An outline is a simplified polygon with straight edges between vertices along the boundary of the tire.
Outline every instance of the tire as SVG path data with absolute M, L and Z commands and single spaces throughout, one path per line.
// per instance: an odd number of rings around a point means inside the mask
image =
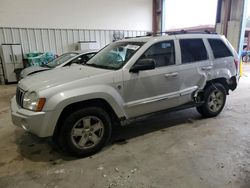
M 198 112 L 205 117 L 214 117 L 220 114 L 220 113 L 223 109 L 226 101 L 226 90 L 224 86 L 222 84 L 218 83 L 212 83 L 212 84 L 207 86 L 204 92 L 204 104 L 200 106 L 196 107 Z
M 242 57 L 242 61 L 246 63 L 249 62 L 249 57 L 250 56 L 246 55 Z
M 100 107 L 87 107 L 80 110 L 75 111 L 70 114 L 65 118 L 63 122 L 57 138 L 60 148 L 63 148 L 66 152 L 71 154 L 77 157 L 83 157 L 91 155 L 96 153 L 103 148 L 110 138 L 112 130 L 111 121 L 109 114 Z

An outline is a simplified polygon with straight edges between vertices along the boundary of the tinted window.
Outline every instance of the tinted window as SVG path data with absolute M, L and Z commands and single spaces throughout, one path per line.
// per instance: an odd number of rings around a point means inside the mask
M 79 64 L 84 64 L 88 62 L 96 53 L 88 53 L 90 54 L 85 54 L 81 56 L 81 62 L 80 60 Z
M 187 63 L 194 62 L 198 61 L 207 60 L 208 58 L 207 52 L 203 42 L 202 39 L 181 39 L 180 42 L 181 51 L 182 59 L 182 63 Z
M 156 63 L 156 67 L 160 67 L 164 66 L 173 65 L 175 64 L 175 53 L 174 42 L 172 41 L 165 41 L 163 42 L 157 43 L 153 45 L 142 55 L 140 59 L 154 59 Z
M 224 43 L 224 42 L 219 39 L 208 39 L 208 40 L 213 52 L 214 58 L 219 58 L 233 56 L 229 49 L 227 47 Z
M 80 56 L 76 58 L 75 59 L 68 63 L 66 64 L 69 65 L 70 65 L 74 63 L 79 64 L 81 64 L 82 60 L 82 57 Z

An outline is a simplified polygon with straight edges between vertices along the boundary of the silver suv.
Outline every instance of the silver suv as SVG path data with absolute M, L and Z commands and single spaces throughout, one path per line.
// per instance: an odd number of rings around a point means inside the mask
M 101 149 L 110 138 L 113 126 L 124 125 L 131 120 L 140 116 L 165 110 L 174 110 L 192 107 L 196 107 L 199 113 L 206 117 L 213 117 L 218 115 L 224 107 L 229 90 L 233 90 L 237 87 L 238 79 L 238 55 L 225 37 L 215 34 L 195 33 L 197 34 L 169 34 L 162 36 L 141 37 L 128 39 L 112 43 L 103 49 L 85 65 L 78 65 L 56 69 L 28 77 L 19 82 L 16 95 L 11 101 L 12 119 L 14 124 L 40 137 L 52 137 L 60 147 L 77 156 L 85 156 L 95 153 Z

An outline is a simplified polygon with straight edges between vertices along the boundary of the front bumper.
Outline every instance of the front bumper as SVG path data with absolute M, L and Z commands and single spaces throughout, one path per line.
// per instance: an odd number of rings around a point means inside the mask
M 50 121 L 51 117 L 52 117 L 53 111 L 47 112 L 35 112 L 21 108 L 17 105 L 16 101 L 16 97 L 11 98 L 11 115 L 13 124 L 19 127 L 21 127 L 27 131 L 36 135 L 39 137 L 48 137 L 53 135 L 53 133 L 55 125 L 52 125 L 52 121 Z

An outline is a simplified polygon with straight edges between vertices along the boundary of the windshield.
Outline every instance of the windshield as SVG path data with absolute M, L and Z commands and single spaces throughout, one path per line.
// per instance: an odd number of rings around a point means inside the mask
M 131 57 L 137 52 L 144 43 L 145 42 L 117 42 L 109 45 L 102 50 L 86 63 L 86 65 L 100 68 L 117 70 L 119 69 L 126 64 Z
M 47 65 L 49 68 L 53 68 L 65 62 L 78 55 L 77 53 L 66 53 L 62 55 L 52 61 L 47 64 Z

